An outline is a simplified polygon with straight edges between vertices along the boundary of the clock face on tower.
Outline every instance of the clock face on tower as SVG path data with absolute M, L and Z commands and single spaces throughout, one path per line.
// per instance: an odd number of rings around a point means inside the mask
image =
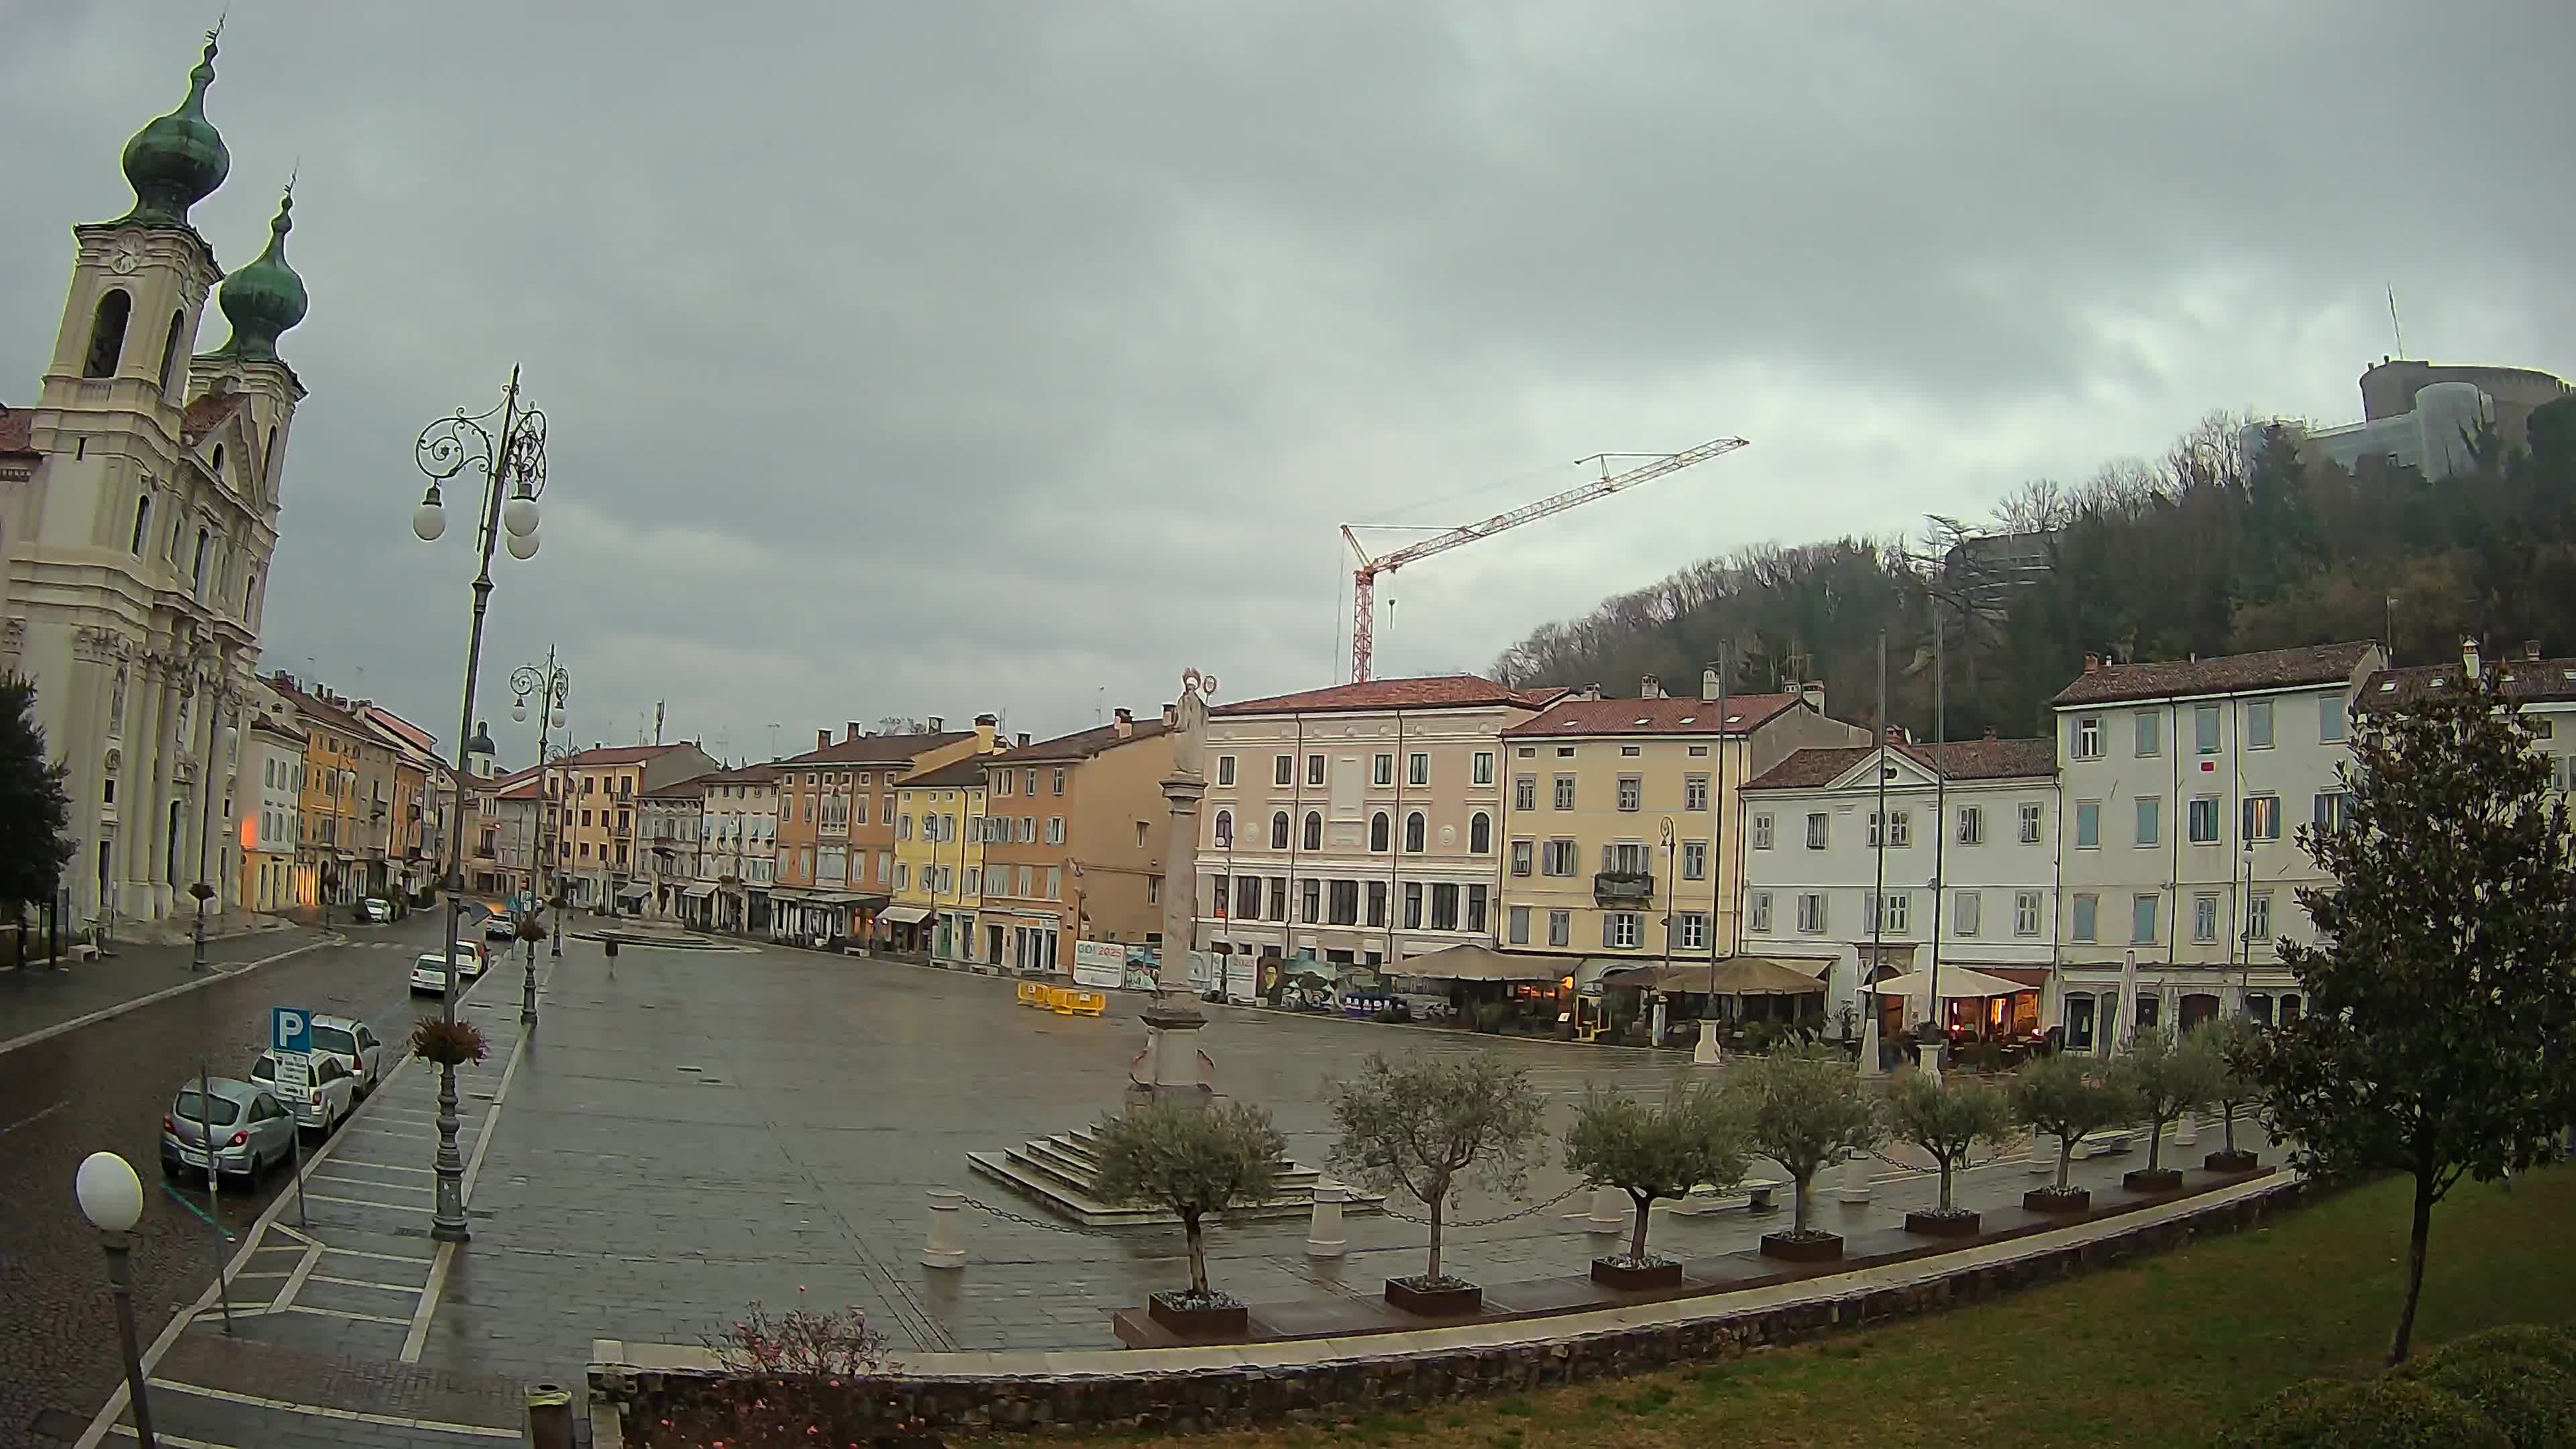
M 135 240 L 130 238 L 118 241 L 109 255 L 108 261 L 112 270 L 119 275 L 129 275 L 136 270 L 142 259 L 141 248 Z

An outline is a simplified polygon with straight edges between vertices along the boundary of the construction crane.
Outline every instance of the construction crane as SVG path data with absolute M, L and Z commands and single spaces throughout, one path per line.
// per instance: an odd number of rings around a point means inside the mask
M 1352 681 L 1366 681 L 1370 676 L 1373 645 L 1374 597 L 1377 579 L 1405 565 L 1493 535 L 1698 464 L 1749 445 L 1743 438 L 1722 438 L 1671 455 L 1601 454 L 1578 462 L 1599 462 L 1602 478 L 1478 522 L 1422 539 L 1377 558 L 1371 558 L 1349 523 L 1340 530 L 1360 564 L 1353 573 L 1355 603 L 1352 636 Z M 1611 458 L 1647 457 L 1653 460 L 1613 476 L 1608 469 Z

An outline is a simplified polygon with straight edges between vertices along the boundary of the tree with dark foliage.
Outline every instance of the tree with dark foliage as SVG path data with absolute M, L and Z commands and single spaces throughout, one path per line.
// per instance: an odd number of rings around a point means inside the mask
M 15 921 L 29 904 L 53 901 L 74 846 L 68 835 L 68 807 L 64 767 L 49 760 L 43 732 L 35 718 L 36 690 L 31 681 L 14 675 L 0 677 L 0 904 Z
M 2487 1181 L 2547 1159 L 2576 1106 L 2576 850 L 2567 803 L 2552 792 L 2535 731 L 2500 690 L 2490 674 L 2357 719 L 2344 778 L 2350 794 L 2340 829 L 2302 828 L 2299 842 L 2336 885 L 2297 893 L 2316 926 L 2317 945 L 2283 942 L 2281 956 L 2308 992 L 2309 1013 L 2267 1038 L 2250 1065 L 2263 1090 L 2262 1116 L 2275 1136 L 2293 1139 L 2301 1168 L 2338 1174 L 2395 1171 L 2414 1179 L 2406 1291 L 2388 1354 L 2392 1364 L 2406 1359 L 2424 1275 L 2432 1210 L 2464 1175 Z

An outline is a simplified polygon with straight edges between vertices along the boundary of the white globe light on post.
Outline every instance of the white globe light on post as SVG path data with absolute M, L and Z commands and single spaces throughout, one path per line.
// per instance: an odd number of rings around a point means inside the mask
M 566 727 L 568 719 L 565 709 L 558 707 L 551 712 L 550 721 L 552 727 L 559 729 Z
M 413 513 L 412 526 L 416 537 L 425 542 L 434 542 L 443 536 L 445 523 L 441 496 L 438 488 L 432 484 Z
M 523 534 L 512 533 L 506 541 L 506 549 L 513 558 L 524 561 L 535 556 L 539 550 L 540 541 L 538 532 L 532 530 Z
M 129 1261 L 132 1231 L 140 1219 L 144 1203 L 143 1187 L 136 1173 L 122 1157 L 108 1150 L 90 1154 L 76 1170 L 75 1196 L 83 1216 L 100 1231 L 108 1262 L 109 1281 L 117 1315 L 134 1432 L 143 1449 L 154 1449 L 157 1444 L 149 1419 L 145 1376 L 141 1362 L 132 1307 Z
M 512 719 L 517 722 L 524 722 L 527 715 L 524 699 L 520 699 L 513 704 Z
M 505 503 L 503 509 L 503 523 L 507 532 L 513 536 L 533 535 L 539 525 L 540 513 L 538 499 L 523 487 L 520 491 Z

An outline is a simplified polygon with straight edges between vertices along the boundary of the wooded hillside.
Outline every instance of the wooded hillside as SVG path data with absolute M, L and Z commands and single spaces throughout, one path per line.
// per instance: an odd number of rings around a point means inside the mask
M 2002 501 L 1983 524 L 1934 516 L 1914 538 L 1850 537 L 1792 547 L 1766 545 L 1703 561 L 1569 622 L 1546 624 L 1498 657 L 1493 672 L 1518 683 L 1601 684 L 1607 694 L 1632 695 L 1644 673 L 1683 693 L 1726 645 L 1734 690 L 1770 690 L 1789 678 L 1822 679 L 1836 716 L 1864 719 L 1875 706 L 1877 634 L 1888 633 L 1890 717 L 1927 734 L 1932 724 L 1934 627 L 1944 629 L 1950 736 L 2044 734 L 2047 700 L 2080 670 L 2085 652 L 2145 661 L 2365 638 L 2392 639 L 2400 663 L 2454 656 L 2463 633 L 2503 651 L 2537 639 L 2554 652 L 2576 652 L 2576 397 L 2532 413 L 2528 448 L 2509 448 L 2491 432 L 2474 440 L 2477 470 L 2434 484 L 2412 468 L 2300 463 L 2291 439 L 2274 426 L 2248 448 L 2240 420 L 2213 414 L 2154 462 L 2116 462 L 2079 487 L 2035 480 Z

